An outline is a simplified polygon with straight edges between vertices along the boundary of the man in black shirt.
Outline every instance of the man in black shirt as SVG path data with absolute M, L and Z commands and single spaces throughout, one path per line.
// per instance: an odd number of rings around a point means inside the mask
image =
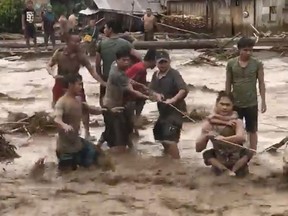
M 28 0 L 27 3 L 26 8 L 23 10 L 22 15 L 22 29 L 24 32 L 25 37 L 26 41 L 26 46 L 27 44 L 28 49 L 30 49 L 30 38 L 32 38 L 34 43 L 35 48 L 36 50 L 37 44 L 36 37 L 35 18 L 36 13 L 34 9 L 33 8 L 33 2 L 32 0 Z
M 153 74 L 152 79 L 150 85 L 150 89 L 157 94 L 158 97 L 161 95 L 161 98 L 156 98 L 158 102 L 157 104 L 159 112 L 159 117 L 154 127 L 153 131 L 155 140 L 160 141 L 164 148 L 164 152 L 168 154 L 175 159 L 179 159 L 180 157 L 179 150 L 177 145 L 179 141 L 183 121 L 183 117 L 181 113 L 177 111 L 174 107 L 175 107 L 183 112 L 186 112 L 186 104 L 184 100 L 188 93 L 187 86 L 179 72 L 170 66 L 170 59 L 169 54 L 165 51 L 161 51 L 157 53 L 156 58 L 158 70 Z

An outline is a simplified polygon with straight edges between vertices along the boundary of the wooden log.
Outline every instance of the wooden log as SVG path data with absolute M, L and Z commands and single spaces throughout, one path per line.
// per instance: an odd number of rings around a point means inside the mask
M 137 41 L 133 42 L 134 47 L 139 50 L 155 48 L 153 49 L 192 49 L 211 48 L 217 48 L 218 46 L 218 41 L 216 40 L 211 40 L 213 39 L 209 40 L 191 40 L 171 41 Z
M 225 44 L 226 44 L 232 40 L 230 38 L 225 38 L 221 39 L 201 39 L 197 40 L 197 39 L 190 40 L 168 41 L 137 41 L 133 42 L 134 47 L 139 50 L 144 49 L 148 49 L 152 48 L 157 49 L 191 49 L 218 48 L 223 47 L 224 44 L 227 48 L 228 47 L 232 47 L 236 44 L 239 39 L 236 38 L 233 43 L 228 44 L 227 47 Z M 266 48 L 266 49 L 270 49 L 272 47 L 279 47 L 288 46 L 288 39 L 278 38 L 260 38 L 257 44 L 257 46 L 267 46 L 267 47 L 271 46 L 270 48 Z

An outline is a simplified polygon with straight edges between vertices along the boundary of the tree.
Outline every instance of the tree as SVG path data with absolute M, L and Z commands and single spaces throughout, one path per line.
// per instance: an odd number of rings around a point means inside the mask
M 0 26 L 0 32 L 8 32 L 17 33 L 21 32 L 22 28 L 21 27 L 21 17 L 22 11 L 24 8 L 24 2 L 21 0 L 1 0 L 0 3 L 0 21 L 1 19 Z

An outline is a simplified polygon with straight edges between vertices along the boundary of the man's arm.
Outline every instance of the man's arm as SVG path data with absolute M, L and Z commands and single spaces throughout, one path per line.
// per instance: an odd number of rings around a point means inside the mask
M 134 95 L 139 98 L 148 99 L 149 99 L 149 96 L 146 95 L 134 89 L 133 88 L 132 84 L 130 83 L 129 82 L 126 88 L 125 86 L 125 90 L 126 90 L 130 93 Z
M 59 102 L 58 100 L 55 106 L 55 112 L 54 110 L 55 115 L 54 122 L 62 129 L 67 132 L 73 130 L 73 128 L 69 125 L 63 122 L 62 117 L 63 119 L 64 107 L 63 102 L 59 100 Z
M 225 88 L 226 92 L 231 92 L 232 78 L 232 69 L 228 61 L 226 68 L 226 77 Z
M 133 86 L 143 88 L 145 90 L 149 89 L 147 87 L 147 86 L 132 79 L 129 79 L 129 80 L 132 85 Z
M 97 73 L 96 72 L 96 71 L 92 66 L 86 54 L 81 54 L 80 59 L 82 65 L 87 68 L 88 71 L 94 79 L 98 81 L 102 86 L 106 86 L 106 82 L 104 82 L 100 75 Z
M 53 68 L 58 62 L 58 58 L 59 50 L 56 50 L 53 55 L 51 59 L 49 61 L 46 67 L 47 72 L 48 70 L 49 75 L 53 76 L 51 77 L 55 77 L 55 75 L 53 73 Z
M 142 57 L 140 53 L 133 48 L 132 48 L 130 52 L 130 54 L 140 61 L 142 61 Z
M 200 152 L 204 150 L 207 146 L 207 144 L 209 140 L 208 134 L 211 129 L 211 126 L 209 122 L 207 121 L 206 120 L 203 124 L 200 136 L 196 139 L 196 152 Z
M 24 10 L 21 17 L 22 26 L 22 30 L 26 29 L 25 28 L 25 17 Z
M 236 126 L 235 131 L 236 129 L 236 134 L 232 136 L 226 137 L 221 137 L 221 141 L 222 140 L 238 144 L 242 144 L 246 141 L 245 132 L 245 131 L 242 120 L 238 119 L 235 126 Z M 216 138 L 217 140 L 217 137 Z
M 102 108 L 100 107 L 92 106 L 85 102 L 82 102 L 82 105 L 84 109 L 88 110 L 89 114 L 97 115 L 101 115 L 102 113 Z
M 95 65 L 96 69 L 96 73 L 99 75 L 103 74 L 102 73 L 101 66 L 101 56 L 99 52 L 96 52 Z
M 262 113 L 266 112 L 267 107 L 266 106 L 266 89 L 264 77 L 264 70 L 263 65 L 264 64 L 260 63 L 261 64 L 257 74 L 258 74 L 258 78 L 259 90 L 261 98 L 262 105 L 261 107 L 261 111 Z

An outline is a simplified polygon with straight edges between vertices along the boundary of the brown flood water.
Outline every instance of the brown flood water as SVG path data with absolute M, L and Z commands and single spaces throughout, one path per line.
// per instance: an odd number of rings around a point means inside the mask
M 241 215 L 258 216 L 283 216 L 288 215 L 288 207 L 287 203 L 288 187 L 281 177 L 282 167 L 282 153 L 271 155 L 267 153 L 259 154 L 252 160 L 250 168 L 251 173 L 246 179 L 239 179 L 225 176 L 215 177 L 203 163 L 201 154 L 195 152 L 194 142 L 200 131 L 201 123 L 196 124 L 186 123 L 184 128 L 179 146 L 182 158 L 180 161 L 172 161 L 161 156 L 161 146 L 153 143 L 152 125 L 140 131 L 142 137 L 138 144 L 136 153 L 115 158 L 116 171 L 104 172 L 98 169 L 78 170 L 67 175 L 59 176 L 56 171 L 55 144 L 55 135 L 43 136 L 33 136 L 33 141 L 27 146 L 21 146 L 28 140 L 24 135 L 8 136 L 12 143 L 19 147 L 18 152 L 22 157 L 9 164 L 0 164 L 0 216 L 6 216 L 20 215 L 25 216 L 99 216 L 120 215 L 143 216 L 196 216 L 200 215 L 217 216 L 237 216 Z M 52 79 L 44 69 L 48 59 L 40 59 L 27 62 L 17 61 L 13 63 L 0 58 L 0 92 L 18 100 L 12 100 L 0 96 L 0 121 L 5 121 L 8 111 L 32 113 L 36 111 L 50 111 Z M 288 107 L 286 106 L 288 89 L 286 69 L 288 65 L 288 58 L 278 58 L 277 53 L 256 53 L 264 61 L 266 75 L 268 112 L 259 116 L 259 151 L 270 145 L 279 141 L 287 135 L 287 120 Z M 198 53 L 188 50 L 171 51 L 173 65 L 180 70 L 186 82 L 198 86 L 206 85 L 210 88 L 221 91 L 224 87 L 225 67 L 199 66 L 180 66 Z M 211 111 L 216 97 L 216 93 L 209 93 L 198 90 L 194 90 L 189 93 L 187 100 L 189 107 L 204 107 Z M 84 81 L 89 103 L 94 105 L 98 104 L 98 85 L 83 68 L 81 72 L 84 77 Z M 44 156 L 47 156 L 45 171 L 39 179 L 32 179 L 29 175 L 35 161 Z M 143 114 L 153 121 L 157 118 L 156 103 L 147 102 Z M 99 138 L 103 127 L 92 128 L 92 134 Z M 98 116 L 92 118 L 97 119 L 103 124 L 102 117 Z

